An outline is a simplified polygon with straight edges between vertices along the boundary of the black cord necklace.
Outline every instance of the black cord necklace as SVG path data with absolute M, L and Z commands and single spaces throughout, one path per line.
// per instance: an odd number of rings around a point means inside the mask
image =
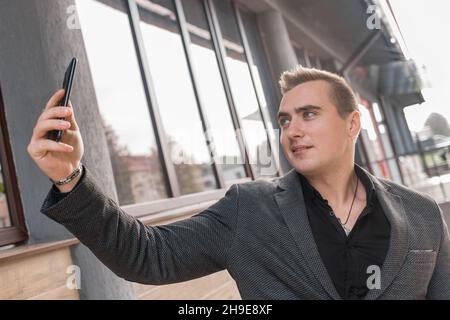
M 346 225 L 348 222 L 349 218 L 351 214 L 352 208 L 356 197 L 359 181 L 358 177 L 357 179 L 357 182 L 355 190 L 354 195 L 349 212 L 346 219 L 345 223 L 342 223 L 340 219 L 338 218 L 339 223 L 340 223 L 344 230 L 347 236 L 348 236 L 351 230 L 350 229 L 346 227 Z

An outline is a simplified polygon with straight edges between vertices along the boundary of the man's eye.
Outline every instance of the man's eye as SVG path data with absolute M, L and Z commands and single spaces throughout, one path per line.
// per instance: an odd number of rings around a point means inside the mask
M 279 120 L 279 124 L 282 128 L 283 127 L 288 123 L 289 119 L 285 118 L 283 118 Z
M 303 114 L 304 118 L 312 118 L 315 114 L 315 112 L 309 111 L 305 111 Z

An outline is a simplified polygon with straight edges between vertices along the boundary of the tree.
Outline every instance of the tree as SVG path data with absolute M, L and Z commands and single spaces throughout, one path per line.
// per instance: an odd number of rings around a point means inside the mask
M 110 156 L 111 163 L 115 181 L 119 204 L 124 205 L 134 203 L 134 199 L 132 191 L 131 181 L 128 173 L 126 169 L 126 165 L 123 163 L 123 156 L 129 153 L 126 147 L 119 145 L 118 141 L 118 137 L 114 129 L 111 125 L 106 124 L 106 121 L 102 118 L 102 122 L 105 134 Z
M 424 125 L 429 127 L 433 135 L 441 135 L 450 137 L 450 127 L 447 120 L 443 115 L 436 113 L 431 113 L 427 119 Z

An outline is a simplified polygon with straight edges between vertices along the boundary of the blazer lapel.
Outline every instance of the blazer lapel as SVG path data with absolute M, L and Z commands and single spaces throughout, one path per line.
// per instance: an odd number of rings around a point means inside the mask
M 311 271 L 331 298 L 336 299 L 341 299 L 323 263 L 316 245 L 308 219 L 300 180 L 296 171 L 293 169 L 278 180 L 278 185 L 282 191 L 275 194 L 274 196 L 284 219 L 294 239 Z M 376 299 L 389 287 L 402 266 L 405 260 L 408 251 L 409 237 L 406 219 L 406 215 L 402 200 L 400 197 L 390 192 L 390 187 L 381 183 L 379 179 L 369 173 L 364 169 L 374 183 L 377 196 L 384 213 L 389 221 L 391 230 L 390 235 L 389 248 L 384 262 L 381 268 L 381 289 L 371 289 L 365 297 L 366 301 Z
M 400 197 L 390 192 L 389 193 L 390 187 L 384 185 L 375 177 L 369 173 L 369 176 L 374 183 L 377 197 L 390 224 L 391 229 L 390 234 L 390 241 L 388 251 L 384 262 L 381 269 L 381 289 L 371 289 L 366 296 L 365 299 L 370 300 L 377 299 L 389 286 L 397 275 L 405 260 L 408 251 L 409 237 L 406 219 L 406 215 L 402 200 Z
M 284 190 L 274 195 L 280 211 L 304 259 L 307 263 L 312 273 L 332 299 L 341 299 L 325 267 L 321 258 L 312 233 L 306 211 L 301 184 L 298 174 L 294 168 L 285 175 L 279 179 L 279 187 Z

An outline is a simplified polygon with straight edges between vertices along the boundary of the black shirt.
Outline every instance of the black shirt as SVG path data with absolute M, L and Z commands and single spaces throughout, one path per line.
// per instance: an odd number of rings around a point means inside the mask
M 374 271 L 367 272 L 367 268 L 372 265 L 376 265 L 381 269 L 389 246 L 390 232 L 390 225 L 378 201 L 373 183 L 368 176 L 362 169 L 355 165 L 355 172 L 366 189 L 367 199 L 367 205 L 361 213 L 351 232 L 347 236 L 328 203 L 303 175 L 299 174 L 302 185 L 307 213 L 313 235 L 323 262 L 338 292 L 343 299 L 363 299 L 368 291 L 367 281 Z

